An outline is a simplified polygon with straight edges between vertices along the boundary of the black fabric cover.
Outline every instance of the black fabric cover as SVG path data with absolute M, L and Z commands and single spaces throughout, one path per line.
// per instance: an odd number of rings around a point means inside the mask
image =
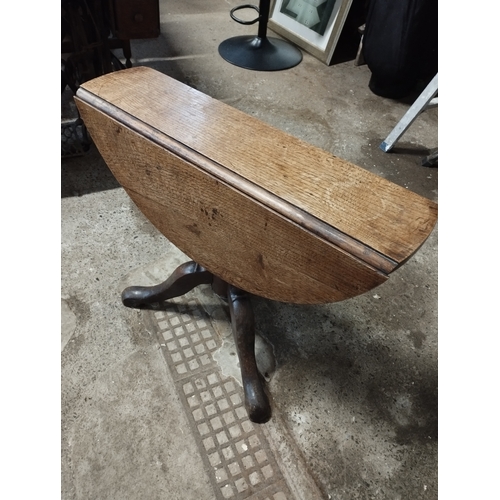
M 366 24 L 363 42 L 363 53 L 365 61 L 372 73 L 369 87 L 376 94 L 384 97 L 395 98 L 400 98 L 409 94 L 415 86 L 419 80 L 429 81 L 438 72 L 438 7 L 437 0 L 370 0 L 366 20 Z

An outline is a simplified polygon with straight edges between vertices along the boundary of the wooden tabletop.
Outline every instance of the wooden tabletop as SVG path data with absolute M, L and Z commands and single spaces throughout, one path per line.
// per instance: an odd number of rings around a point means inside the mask
M 79 91 L 77 102 L 82 111 L 84 102 L 134 131 L 223 181 L 246 197 L 335 246 L 383 274 L 387 275 L 416 251 L 429 235 L 437 220 L 437 205 L 429 200 L 288 134 L 154 70 L 144 67 L 138 67 L 106 75 L 84 84 Z M 83 118 L 92 121 L 85 109 Z

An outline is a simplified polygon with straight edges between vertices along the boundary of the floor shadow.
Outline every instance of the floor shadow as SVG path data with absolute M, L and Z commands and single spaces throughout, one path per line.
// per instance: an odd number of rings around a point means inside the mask
M 277 357 L 276 362 L 286 374 L 287 384 L 293 386 L 304 398 L 319 397 L 315 394 L 335 393 L 335 399 L 340 406 L 352 408 L 353 414 L 363 407 L 363 414 L 374 415 L 388 423 L 394 432 L 394 440 L 398 445 L 425 443 L 438 437 L 438 420 L 437 367 L 431 369 L 417 357 L 413 357 L 397 346 L 386 341 L 366 340 L 371 334 L 359 326 L 354 318 L 335 318 L 327 308 L 320 306 L 300 306 L 270 302 L 264 307 L 264 299 L 255 297 L 257 329 L 273 345 Z M 403 401 L 413 401 L 412 410 L 407 412 L 402 407 L 398 413 L 398 397 Z M 319 326 L 322 321 L 331 322 L 332 328 L 330 332 L 325 332 Z M 307 342 L 301 342 L 292 331 L 307 333 Z M 385 326 L 375 319 L 369 329 L 382 330 Z M 317 331 L 311 336 L 311 324 L 318 325 Z M 420 375 L 415 376 L 415 366 L 421 368 Z M 286 323 L 292 326 L 287 332 Z
M 392 147 L 390 151 L 386 154 L 407 155 L 419 156 L 424 157 L 430 155 L 432 150 L 423 146 L 409 143 L 399 142 L 398 144 Z
M 119 188 L 120 184 L 116 180 L 97 149 L 90 139 L 90 148 L 82 154 L 75 156 L 61 157 L 61 198 L 81 196 L 86 194 Z M 132 58 L 136 66 L 147 66 L 189 85 L 190 81 L 184 74 L 176 60 L 171 58 L 176 56 L 179 51 L 170 39 L 165 34 L 161 34 L 157 39 L 149 40 L 133 40 L 131 44 L 132 48 Z M 79 117 L 74 100 L 74 96 L 71 89 L 67 88 L 62 91 L 61 108 L 62 123 L 75 120 Z M 149 54 L 165 52 L 165 57 L 148 59 Z M 125 65 L 125 60 L 120 50 L 115 50 L 115 56 Z
M 121 186 L 116 180 L 102 158 L 96 147 L 91 145 L 89 151 L 81 156 L 61 159 L 61 198 L 69 197 L 81 196 L 86 194 L 119 188 Z

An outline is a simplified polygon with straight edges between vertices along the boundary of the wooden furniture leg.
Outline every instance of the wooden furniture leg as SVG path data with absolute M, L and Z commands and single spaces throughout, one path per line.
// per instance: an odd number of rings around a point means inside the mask
M 245 398 L 245 404 L 250 420 L 256 423 L 265 423 L 271 418 L 271 409 L 269 401 L 264 389 L 263 379 L 258 371 L 255 355 L 255 332 L 253 311 L 250 300 L 250 294 L 232 286 L 208 271 L 194 261 L 190 261 L 179 266 L 165 282 L 152 286 L 134 286 L 126 288 L 122 293 L 122 302 L 125 306 L 133 308 L 140 308 L 183 295 L 200 284 L 211 284 L 214 293 L 228 301 L 233 333 L 240 365 Z
M 255 336 L 254 317 L 249 294 L 228 284 L 228 301 L 231 319 L 233 334 L 235 341 L 242 376 L 245 398 L 245 405 L 251 421 L 258 423 L 263 423 L 268 421 L 271 416 L 271 408 L 266 394 L 264 388 L 261 376 L 257 368 L 255 356 Z
M 123 40 L 122 43 L 123 43 L 122 48 L 124 56 L 126 60 L 126 68 L 131 68 L 132 66 L 131 60 L 132 56 L 130 40 Z
M 213 275 L 201 266 L 194 262 L 190 261 L 179 266 L 166 281 L 158 285 L 148 287 L 144 286 L 134 286 L 126 288 L 122 293 L 122 302 L 125 306 L 133 308 L 140 308 L 154 303 L 158 303 L 184 294 L 201 284 L 211 284 L 213 279 Z

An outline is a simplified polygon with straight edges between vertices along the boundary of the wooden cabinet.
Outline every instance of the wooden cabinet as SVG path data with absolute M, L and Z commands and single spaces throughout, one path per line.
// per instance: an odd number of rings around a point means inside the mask
M 124 40 L 155 38 L 159 36 L 160 32 L 159 0 L 109 0 L 111 16 L 111 28 L 114 36 L 119 39 Z
M 62 38 L 62 91 L 68 84 L 74 93 L 79 85 L 84 82 L 117 69 L 123 69 L 123 65 L 112 51 L 116 49 L 122 49 L 125 60 L 125 67 L 130 68 L 132 55 L 131 50 L 130 40 L 136 39 L 157 38 L 160 34 L 159 0 L 63 0 L 61 12 Z

